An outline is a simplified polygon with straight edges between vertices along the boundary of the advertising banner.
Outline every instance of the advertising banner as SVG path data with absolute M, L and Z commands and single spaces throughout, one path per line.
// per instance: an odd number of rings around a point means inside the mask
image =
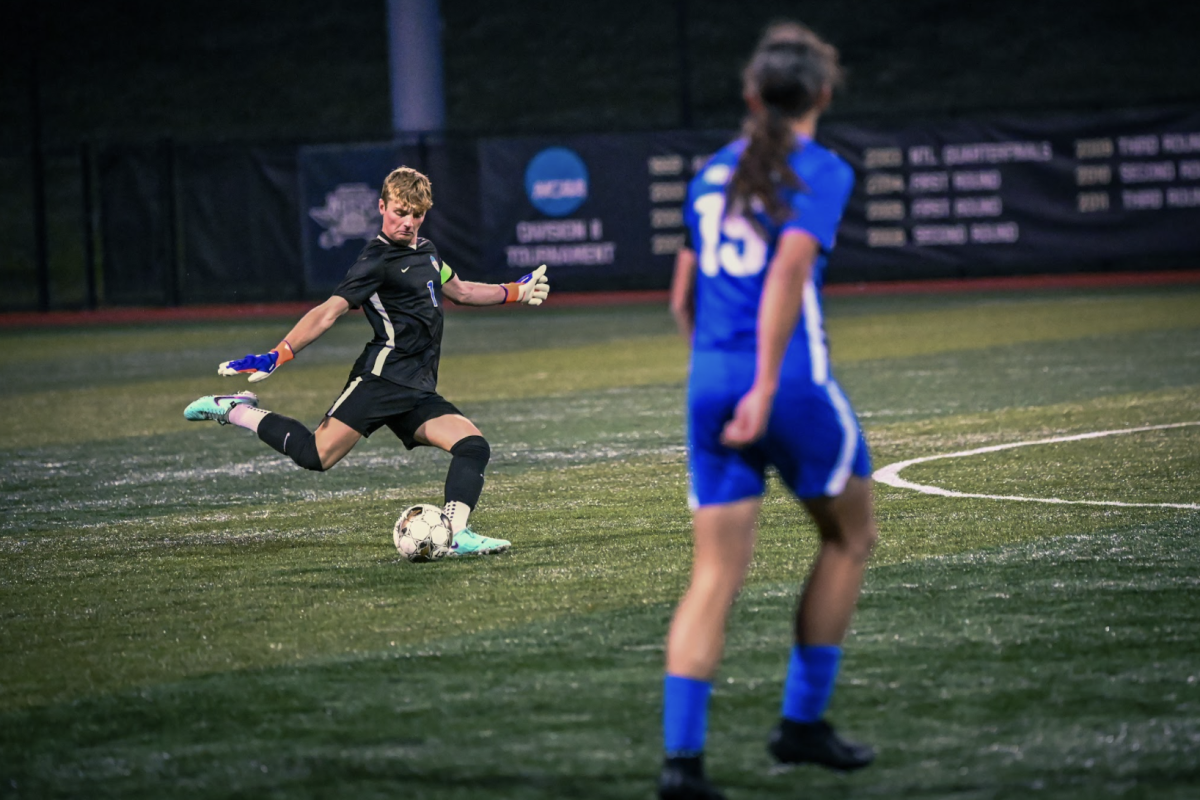
M 953 122 L 893 129 L 831 123 L 820 128 L 819 139 L 847 159 L 856 169 L 857 182 L 830 266 L 831 280 L 866 280 L 964 276 L 1068 269 L 1158 255 L 1200 253 L 1200 111 L 1140 111 L 1027 119 L 1017 118 Z
M 164 304 L 321 296 L 335 287 L 367 241 L 379 231 L 378 195 L 384 176 L 401 164 L 423 170 L 434 183 L 434 206 L 421 231 L 465 280 L 510 281 L 546 262 L 557 290 L 662 289 L 669 285 L 674 254 L 684 242 L 683 213 L 687 183 L 707 158 L 735 134 L 724 130 L 612 135 L 436 140 L 300 147 L 109 146 L 99 149 L 97 163 L 105 303 Z M 1007 117 L 892 126 L 827 121 L 817 136 L 856 170 L 856 183 L 826 277 L 831 283 L 1173 266 L 1200 254 L 1200 109 L 1160 109 L 1036 117 Z M 297 251 L 304 264 L 299 280 L 294 267 Z
M 856 170 L 856 186 L 845 215 L 827 277 L 830 282 L 948 278 L 1133 266 L 1141 260 L 1200 253 L 1200 110 L 1161 110 L 950 121 L 891 128 L 829 121 L 819 129 L 818 140 L 844 157 Z M 659 289 L 669 285 L 674 255 L 684 240 L 682 208 L 688 182 L 708 157 L 735 135 L 727 130 L 625 134 L 461 140 L 422 147 L 396 144 L 307 147 L 300 150 L 302 250 L 308 293 L 331 289 L 379 226 L 377 199 L 382 178 L 399 163 L 423 169 L 433 179 L 435 206 L 422 231 L 464 278 L 492 282 L 513 280 L 545 262 L 556 289 L 573 291 Z
M 695 167 L 727 140 L 726 134 L 711 132 L 660 133 L 482 140 L 479 147 L 480 187 L 483 235 L 481 263 L 488 280 L 511 280 L 547 263 L 555 287 L 564 290 L 660 289 L 668 285 L 674 254 L 683 242 L 682 204 Z
M 336 287 L 367 242 L 379 233 L 381 225 L 378 202 L 384 178 L 396 167 L 405 164 L 420 169 L 420 154 L 417 148 L 393 143 L 302 147 L 299 151 L 301 250 L 304 264 L 306 288 L 309 293 L 329 291 Z
M 856 187 L 846 212 L 828 274 L 830 282 L 958 277 L 1094 268 L 1156 256 L 1200 253 L 1200 111 L 1168 110 L 944 122 L 893 128 L 830 122 L 819 128 L 818 141 L 839 153 L 856 169 Z M 506 280 L 547 262 L 558 287 L 577 290 L 663 288 L 669 284 L 673 255 L 682 241 L 682 209 L 687 183 L 701 162 L 733 136 L 727 131 L 482 140 L 479 148 L 483 233 L 482 263 L 489 274 Z

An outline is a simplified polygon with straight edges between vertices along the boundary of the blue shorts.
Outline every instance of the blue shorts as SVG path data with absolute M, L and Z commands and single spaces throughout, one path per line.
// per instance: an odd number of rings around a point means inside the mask
M 721 444 L 720 435 L 739 401 L 752 384 L 755 365 L 754 353 L 699 351 L 693 354 L 688 396 L 689 467 L 691 483 L 689 499 L 693 508 L 730 503 L 765 493 L 765 471 L 772 465 L 793 494 L 801 499 L 840 495 L 850 475 L 868 477 L 872 472 L 870 455 L 853 410 L 833 378 L 822 384 L 814 384 L 809 376 L 790 369 L 782 375 L 765 436 L 750 447 L 737 451 Z

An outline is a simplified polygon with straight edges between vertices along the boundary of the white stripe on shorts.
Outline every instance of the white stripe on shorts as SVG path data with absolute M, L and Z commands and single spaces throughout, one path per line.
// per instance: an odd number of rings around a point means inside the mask
M 349 396 L 362 381 L 362 377 L 358 377 L 346 388 L 326 414 L 327 417 L 331 416 Z
M 844 489 L 850 475 L 859 439 L 857 424 L 852 410 L 848 401 L 836 383 L 831 381 L 825 387 L 836 411 L 843 434 L 843 440 L 837 461 L 825 488 L 825 496 L 834 497 L 840 495 Z

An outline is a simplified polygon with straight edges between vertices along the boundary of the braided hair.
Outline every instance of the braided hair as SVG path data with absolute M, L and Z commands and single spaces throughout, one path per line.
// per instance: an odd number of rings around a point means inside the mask
M 796 144 L 791 122 L 811 111 L 842 78 L 838 50 L 800 23 L 779 22 L 768 28 L 743 72 L 743 92 L 751 108 L 744 121 L 743 132 L 748 141 L 726 190 L 726 213 L 745 216 L 758 226 L 749 210 L 763 210 L 772 221 L 781 222 L 787 217 L 787 207 L 779 193 L 781 187 L 801 189 L 804 185 L 790 165 L 789 156 Z

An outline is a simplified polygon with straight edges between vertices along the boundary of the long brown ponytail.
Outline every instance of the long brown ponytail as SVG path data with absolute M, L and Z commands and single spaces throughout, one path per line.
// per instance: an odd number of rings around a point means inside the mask
M 780 195 L 780 188 L 802 188 L 802 182 L 790 166 L 789 156 L 796 145 L 791 122 L 809 112 L 842 79 L 838 51 L 806 27 L 795 22 L 781 22 L 768 28 L 743 73 L 744 93 L 752 109 L 744 121 L 743 133 L 748 141 L 726 190 L 726 214 L 742 215 L 753 221 L 753 211 L 763 210 L 773 221 L 780 222 L 787 216 L 787 207 Z

